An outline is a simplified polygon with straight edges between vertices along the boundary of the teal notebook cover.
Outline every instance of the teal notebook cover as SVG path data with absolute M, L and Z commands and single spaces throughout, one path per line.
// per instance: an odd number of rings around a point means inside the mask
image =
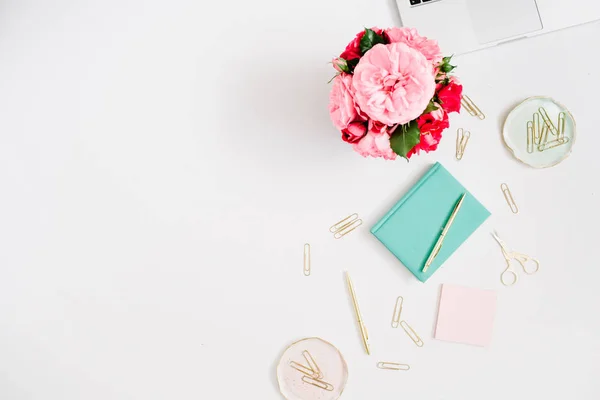
M 436 163 L 398 203 L 371 229 L 371 233 L 413 273 L 417 279 L 424 282 L 439 269 L 442 265 L 458 248 L 490 215 L 489 211 L 462 186 L 440 163 Z M 449 230 L 438 255 L 425 274 L 422 270 L 444 227 L 459 200 L 466 191 L 467 194 L 462 206 Z

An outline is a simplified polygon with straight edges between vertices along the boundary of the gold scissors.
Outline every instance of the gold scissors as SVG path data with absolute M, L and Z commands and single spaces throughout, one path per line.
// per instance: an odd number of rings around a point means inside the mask
M 501 282 L 506 286 L 512 286 L 517 282 L 518 276 L 513 268 L 512 263 L 513 260 L 519 263 L 523 269 L 524 272 L 529 275 L 535 274 L 539 270 L 540 262 L 535 258 L 521 253 L 513 252 L 509 252 L 505 242 L 500 239 L 494 232 L 493 235 L 494 237 L 500 245 L 502 252 L 507 264 L 505 271 L 501 275 Z M 535 267 L 527 267 L 528 264 L 535 265 Z

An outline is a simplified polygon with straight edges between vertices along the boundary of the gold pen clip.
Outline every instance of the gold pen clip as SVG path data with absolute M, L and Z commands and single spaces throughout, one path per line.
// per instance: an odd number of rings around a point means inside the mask
M 403 297 L 399 296 L 397 299 L 394 310 L 391 326 L 394 328 L 398 328 L 400 322 L 403 303 Z
M 408 364 L 404 364 L 389 362 L 379 362 L 377 365 L 378 368 L 381 369 L 389 370 L 406 371 L 410 370 L 410 366 Z

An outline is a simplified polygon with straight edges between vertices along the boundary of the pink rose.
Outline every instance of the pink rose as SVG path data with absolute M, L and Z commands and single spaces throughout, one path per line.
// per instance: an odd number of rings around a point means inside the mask
M 441 87 L 437 95 L 439 99 L 444 110 L 449 113 L 452 112 L 460 112 L 461 106 L 462 92 L 463 88 L 462 85 L 456 83 L 455 78 L 452 78 L 448 85 Z
M 359 107 L 369 118 L 388 125 L 405 124 L 419 117 L 435 93 L 435 82 L 434 69 L 423 54 L 403 43 L 394 43 L 389 45 L 377 44 L 361 58 L 355 69 L 352 83 L 354 90 L 354 98 Z
M 390 142 L 390 136 L 386 133 L 383 134 L 374 132 L 369 130 L 365 136 L 360 141 L 353 144 L 353 147 L 355 151 L 364 157 L 370 156 L 376 158 L 381 157 L 387 160 L 395 160 L 397 156 L 395 152 L 391 149 Z
M 348 44 L 344 52 L 339 57 L 346 60 L 350 60 L 358 58 L 362 56 L 360 49 L 360 44 L 361 40 L 365 33 L 365 29 L 357 34 L 355 38 Z M 383 30 L 375 27 L 371 28 L 371 30 L 380 35 L 383 33 Z
M 436 65 L 442 61 L 442 55 L 438 42 L 419 35 L 416 29 L 412 28 L 390 28 L 385 30 L 385 33 L 390 43 L 404 43 L 423 54 L 431 64 Z
M 352 84 L 353 76 L 348 74 L 343 73 L 335 77 L 330 94 L 329 108 L 330 116 L 335 127 L 341 131 L 347 128 L 349 124 L 359 118 L 354 98 Z
M 360 140 L 367 132 L 367 126 L 366 122 L 351 122 L 347 128 L 342 130 L 342 139 L 349 143 L 354 143 Z

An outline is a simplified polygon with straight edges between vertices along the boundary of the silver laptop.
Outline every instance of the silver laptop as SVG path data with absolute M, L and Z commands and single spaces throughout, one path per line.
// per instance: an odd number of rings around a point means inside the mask
M 404 26 L 417 28 L 420 34 L 437 40 L 445 54 L 461 54 L 528 37 L 534 36 L 593 21 L 600 20 L 600 0 L 396 0 Z

